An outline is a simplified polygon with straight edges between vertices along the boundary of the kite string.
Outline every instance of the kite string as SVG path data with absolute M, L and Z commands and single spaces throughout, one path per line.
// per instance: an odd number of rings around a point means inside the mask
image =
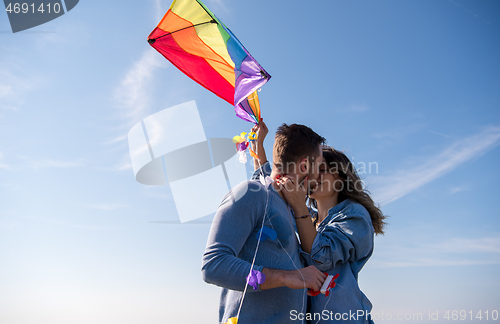
M 331 293 L 330 291 L 329 297 L 322 312 L 321 313 L 322 315 L 325 310 L 326 310 L 327 306 L 331 299 L 333 295 L 332 291 Z M 339 285 L 341 284 L 336 283 L 336 286 L 339 286 L 343 288 L 343 286 Z M 321 319 L 320 317 L 320 319 L 314 324 L 318 324 Z
M 332 297 L 332 295 L 334 294 L 330 293 L 327 301 L 325 304 L 325 306 L 322 312 L 321 313 L 322 315 L 323 313 L 326 309 L 327 306 L 329 302 Z M 321 316 L 316 323 L 315 321 L 315 324 L 318 324 L 321 319 Z M 315 297 L 319 297 L 321 296 L 317 296 Z
M 295 263 L 293 259 L 284 247 L 277 235 L 276 239 L 278 242 L 280 246 L 285 252 L 292 263 L 294 267 L 299 273 L 302 278 L 302 280 L 304 284 L 304 289 L 302 307 L 301 312 L 303 313 L 304 308 L 306 301 L 305 294 L 306 288 L 307 290 L 305 278 L 303 277 L 302 273 Z M 293 223 L 292 216 L 290 210 L 290 206 L 287 204 L 287 210 L 290 217 L 290 221 L 291 219 Z M 263 176 L 264 176 L 262 166 L 259 160 L 260 159 L 257 159 L 259 166 L 260 171 Z M 258 145 L 256 145 L 256 155 L 258 155 Z M 271 227 L 276 231 L 271 221 L 270 223 Z
M 302 273 L 295 263 L 293 259 L 284 247 L 277 235 L 276 239 L 278 242 L 280 246 L 287 255 L 295 269 L 298 271 L 302 279 L 304 286 L 304 292 L 302 296 L 303 298 L 301 313 L 303 313 L 304 307 L 306 303 L 305 293 L 307 288 L 305 279 L 302 274 Z M 258 158 L 257 160 L 259 165 L 259 169 L 262 175 L 264 176 L 264 172 L 262 168 L 262 166 Z M 290 217 L 290 221 L 291 219 L 293 223 L 292 216 L 290 211 L 290 207 L 287 203 L 287 210 Z M 258 146 L 257 144 L 255 148 L 256 150 L 256 155 L 258 155 Z M 271 221 L 270 223 L 271 227 L 276 231 Z
M 260 243 L 264 226 L 269 199 L 269 190 L 267 190 L 266 203 L 263 220 L 262 221 L 256 248 L 253 258 L 249 274 L 251 275 Z M 305 294 L 306 296 L 306 282 L 300 270 L 296 265 L 293 259 L 284 247 L 278 237 L 276 238 L 280 246 L 285 252 L 292 263 L 294 267 L 299 273 L 302 278 L 304 285 L 304 292 L 302 296 L 303 298 L 301 313 L 303 313 L 306 301 Z M 244 299 L 245 299 L 247 288 L 248 290 L 248 284 L 246 284 L 243 293 L 238 310 L 236 317 L 238 320 L 240 314 Z M 259 165 L 259 169 L 262 176 L 265 177 L 260 161 L 257 159 Z M 292 218 L 289 206 L 286 206 L 289 214 L 291 220 Z M 258 145 L 256 145 L 255 150 L 256 155 L 258 156 Z M 270 222 L 271 227 L 274 229 L 272 222 Z
M 278 237 L 276 238 L 282 249 L 284 250 L 288 257 L 291 261 L 295 269 L 298 271 L 302 278 L 302 280 L 304 284 L 304 289 L 302 306 L 301 313 L 303 313 L 304 307 L 306 302 L 305 297 L 305 292 L 307 288 L 305 279 L 302 274 L 300 270 L 296 265 L 292 258 L 286 250 L 282 244 Z M 291 219 L 291 215 L 290 211 L 289 206 L 287 207 L 289 214 L 289 215 Z M 274 228 L 271 222 L 271 226 L 274 230 Z
M 269 191 L 267 191 L 266 199 L 266 203 L 264 211 L 264 214 L 258 239 L 255 252 L 252 261 L 249 275 L 253 274 L 252 273 L 253 267 L 255 263 L 256 256 L 258 251 L 262 235 L 265 221 L 269 198 Z M 246 283 L 240 303 L 236 317 L 237 318 L 239 318 L 239 316 L 246 294 L 246 292 L 248 288 L 248 283 Z M 257 160 L 259 164 L 259 169 L 261 170 L 262 176 L 263 174 L 262 167 L 259 160 L 257 158 Z M 256 153 L 257 151 L 257 146 L 256 148 Z

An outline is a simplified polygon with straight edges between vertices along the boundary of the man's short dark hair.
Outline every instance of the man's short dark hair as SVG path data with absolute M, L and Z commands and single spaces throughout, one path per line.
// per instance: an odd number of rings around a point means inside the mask
M 280 164 L 283 166 L 290 163 L 294 163 L 305 157 L 312 157 L 317 155 L 319 150 L 319 145 L 327 143 L 326 142 L 325 138 L 319 135 L 310 128 L 304 125 L 296 124 L 286 125 L 288 124 L 282 124 L 278 129 L 275 136 L 275 141 L 273 149 L 273 160 L 276 165 Z

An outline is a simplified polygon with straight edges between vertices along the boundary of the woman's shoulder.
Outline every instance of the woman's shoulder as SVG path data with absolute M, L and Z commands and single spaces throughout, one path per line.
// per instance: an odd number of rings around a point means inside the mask
M 351 216 L 356 215 L 370 218 L 370 216 L 368 210 L 361 204 L 352 200 L 348 199 L 347 199 L 336 205 L 340 207 L 335 210 L 331 210 L 331 212 L 341 214 L 345 216 Z
M 254 171 L 251 177 L 251 181 L 252 180 L 260 181 L 259 180 L 261 176 L 267 177 L 265 176 L 270 176 L 272 171 L 271 164 L 267 161 L 257 169 Z
M 340 226 L 346 228 L 351 226 L 355 226 L 357 233 L 363 233 L 363 228 L 372 233 L 373 229 L 371 217 L 367 209 L 361 204 L 357 202 L 347 199 L 338 204 L 337 206 L 342 207 L 337 212 L 329 214 L 327 222 L 327 226 Z

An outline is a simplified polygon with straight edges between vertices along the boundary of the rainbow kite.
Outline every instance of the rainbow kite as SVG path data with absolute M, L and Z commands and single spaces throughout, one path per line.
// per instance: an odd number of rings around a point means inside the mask
M 159 24 L 148 37 L 148 43 L 158 51 L 173 64 L 192 79 L 221 98 L 234 105 L 236 115 L 244 120 L 256 123 L 260 122 L 260 107 L 258 99 L 257 90 L 267 82 L 271 77 L 249 53 L 229 29 L 199 0 L 175 0 Z

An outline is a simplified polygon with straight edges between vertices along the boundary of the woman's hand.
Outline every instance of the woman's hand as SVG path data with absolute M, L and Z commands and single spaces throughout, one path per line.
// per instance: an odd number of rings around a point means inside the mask
M 277 183 L 286 200 L 293 210 L 296 216 L 301 216 L 306 215 L 310 212 L 305 204 L 307 194 L 307 190 L 301 184 L 297 184 L 291 179 L 285 176 L 282 176 L 276 180 Z M 303 183 L 307 183 L 308 177 L 306 177 Z
M 298 184 L 293 180 L 285 176 L 276 179 L 278 185 L 286 200 L 293 210 L 296 218 L 296 224 L 301 243 L 302 250 L 308 253 L 311 253 L 313 243 L 317 234 L 315 226 L 309 217 L 302 218 L 301 216 L 311 215 L 310 214 L 305 202 L 307 191 L 302 184 Z M 306 177 L 303 182 L 307 185 L 308 177 Z

